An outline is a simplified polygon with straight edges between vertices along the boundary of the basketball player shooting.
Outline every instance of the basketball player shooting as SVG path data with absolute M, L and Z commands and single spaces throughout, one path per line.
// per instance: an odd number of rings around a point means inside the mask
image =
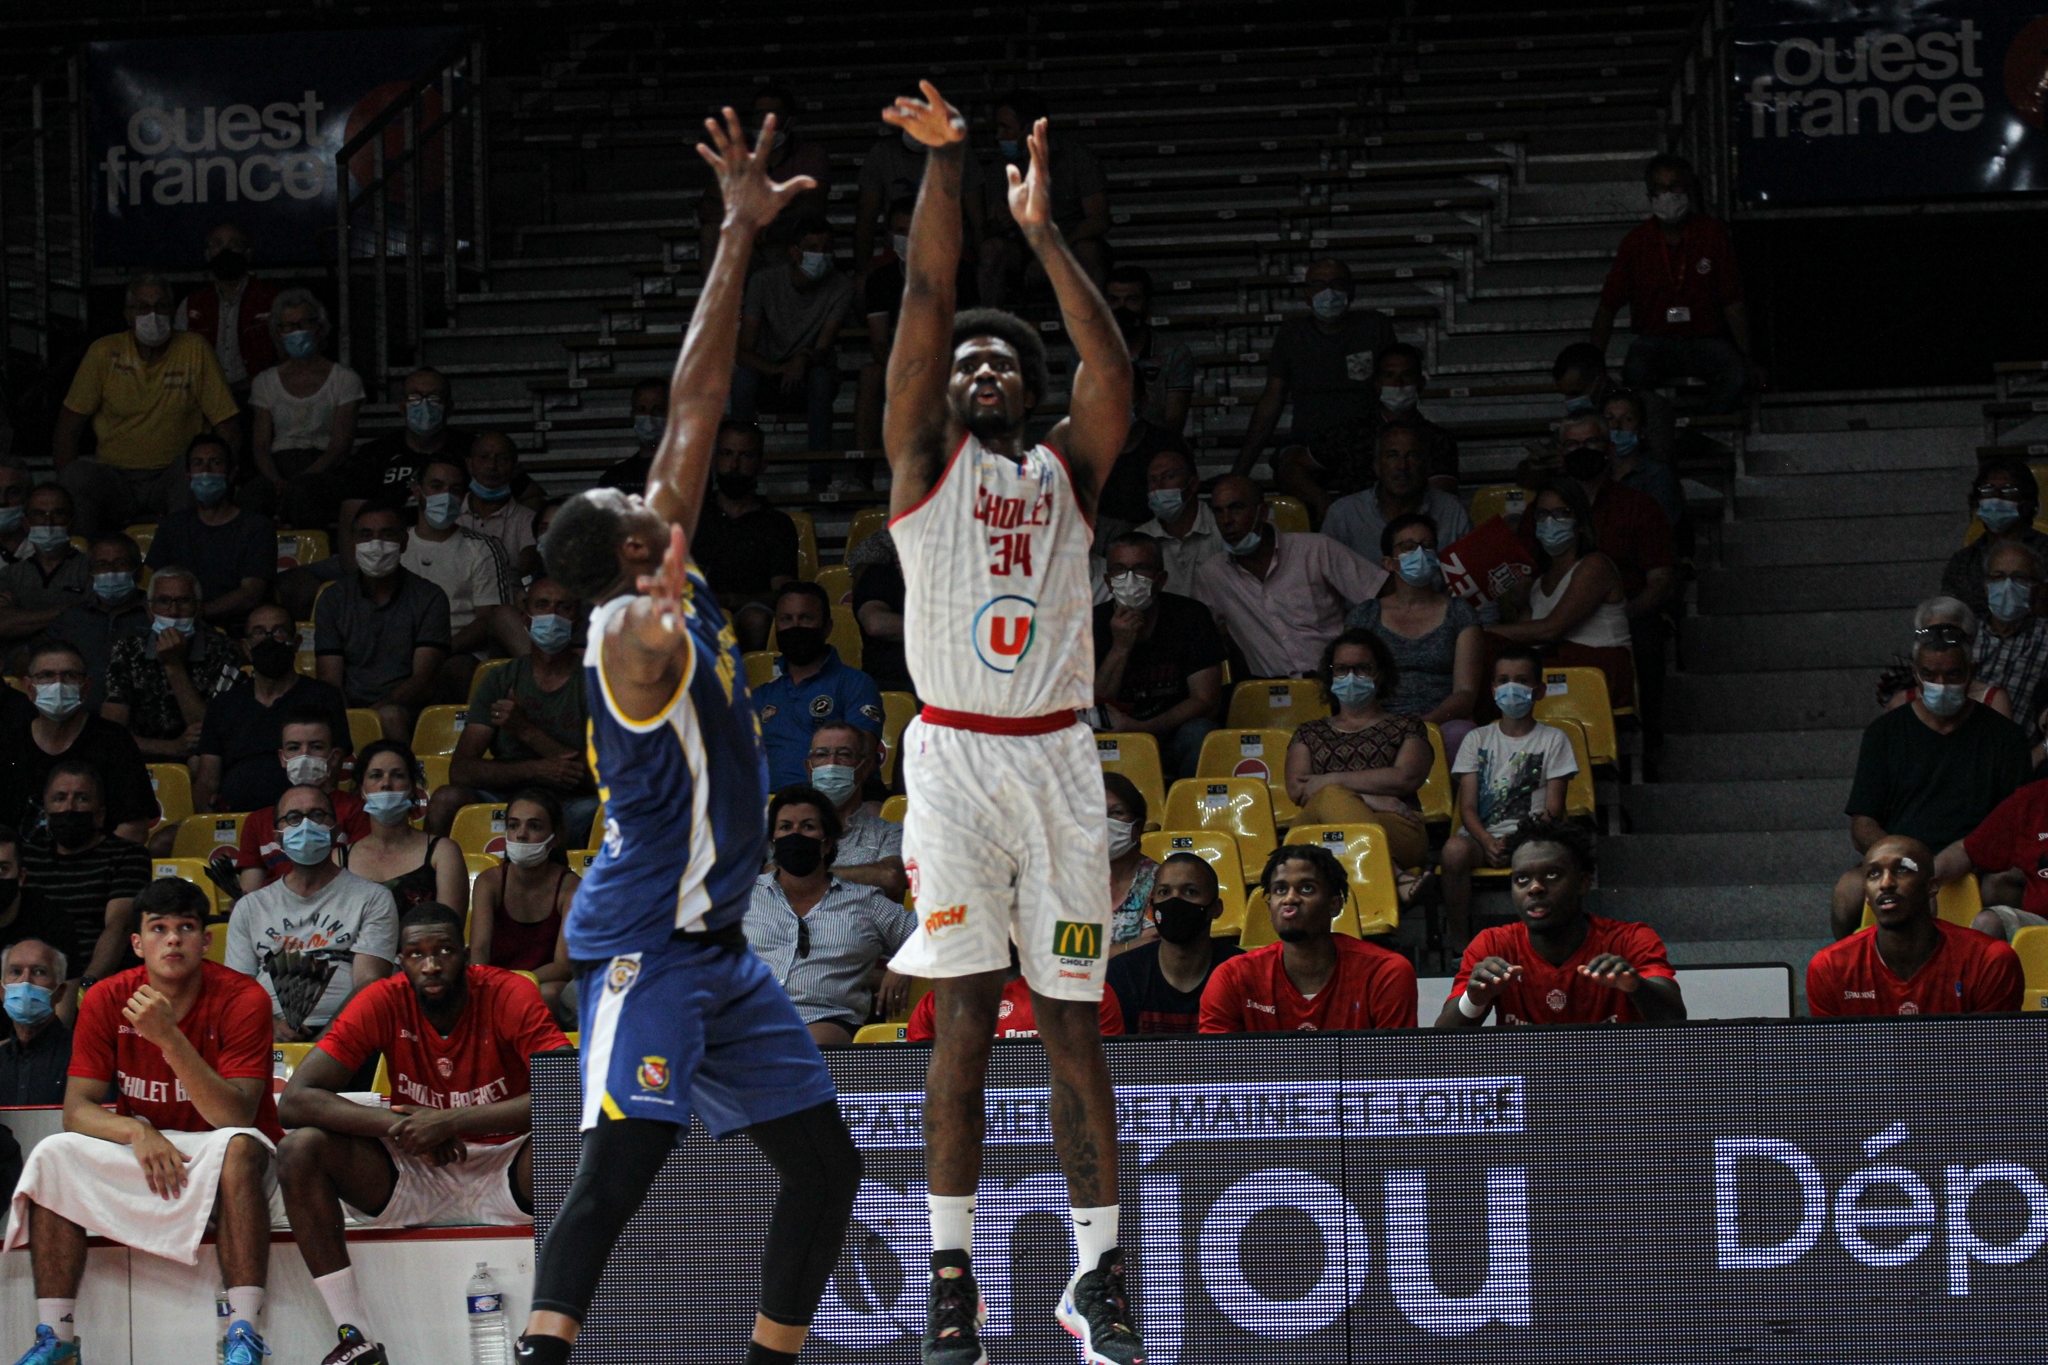
M 929 82 L 921 99 L 902 97 L 881 116 L 929 149 L 911 228 L 901 320 L 888 363 L 884 442 L 892 473 L 891 527 L 905 576 L 905 655 L 925 708 L 902 737 L 908 804 L 903 847 L 920 924 L 892 963 L 895 972 L 935 978 L 935 1037 L 924 1110 L 934 1268 L 921 1356 L 926 1365 L 983 1365 L 982 1310 L 970 1263 L 974 1200 L 982 1163 L 985 1075 L 1013 940 L 1049 1063 L 1052 1135 L 1070 1195 L 1078 1262 L 1056 1312 L 1096 1365 L 1139 1365 L 1144 1350 L 1128 1305 L 1119 1243 L 1115 1101 L 1098 1030 L 1111 916 L 1101 773 L 1091 733 L 1075 716 L 1094 699 L 1089 552 L 1094 501 L 1127 435 L 1132 365 L 1111 312 L 1053 225 L 1046 121 L 1031 129 L 1029 174 L 1009 170 L 1009 209 L 1050 280 L 1078 358 L 1069 413 L 1038 446 L 1025 440 L 1026 421 L 1048 389 L 1044 350 L 1032 325 L 995 309 L 954 313 L 966 123 Z
M 840 1115 L 830 1074 L 797 1011 L 765 964 L 749 950 L 740 925 L 765 854 L 766 767 L 734 632 L 689 556 L 687 536 L 698 519 L 737 346 L 740 307 L 753 238 L 810 179 L 770 183 L 764 169 L 776 132 L 771 114 L 751 151 L 730 108 L 699 150 L 719 177 L 725 211 L 720 240 L 678 361 L 667 433 L 654 458 L 644 498 L 596 488 L 566 502 L 540 546 L 551 575 L 593 608 L 585 664 L 591 759 L 607 806 L 604 844 L 571 905 L 564 932 L 578 975 L 584 1097 L 582 1150 L 575 1180 L 540 1253 L 531 1315 L 516 1359 L 546 1365 L 566 1363 L 616 1240 L 695 1114 L 714 1137 L 744 1132 L 781 1178 L 763 1253 L 760 1300 L 748 1365 L 794 1363 L 841 1246 L 861 1174 L 861 1158 Z

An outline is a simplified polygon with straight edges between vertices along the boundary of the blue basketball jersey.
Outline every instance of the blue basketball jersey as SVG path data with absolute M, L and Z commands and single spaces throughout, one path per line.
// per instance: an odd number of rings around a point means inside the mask
M 690 595 L 684 604 L 691 647 L 680 688 L 665 708 L 645 721 L 625 718 L 605 681 L 601 652 L 608 622 L 635 599 L 629 594 L 600 605 L 591 612 L 585 661 L 589 720 L 589 759 L 605 807 L 603 844 L 576 893 L 565 927 L 570 957 L 587 961 L 657 949 L 677 930 L 717 930 L 742 920 L 765 857 L 766 763 L 736 638 L 707 582 L 693 564 L 689 570 Z

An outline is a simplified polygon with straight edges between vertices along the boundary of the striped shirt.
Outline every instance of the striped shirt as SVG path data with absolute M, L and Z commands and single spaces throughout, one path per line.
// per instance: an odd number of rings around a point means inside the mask
M 2013 718 L 2031 739 L 2038 740 L 2042 733 L 2037 721 L 2041 707 L 2048 699 L 2038 695 L 2044 678 L 2048 673 L 2048 619 L 2030 615 L 2022 619 L 2021 628 L 2007 636 L 2000 636 L 1986 620 L 1978 633 L 1973 650 L 1976 677 L 1987 686 L 2004 686 L 2011 700 Z
M 868 983 L 875 966 L 893 956 L 915 927 L 914 915 L 875 888 L 832 879 L 823 898 L 804 916 L 798 917 L 773 873 L 759 876 L 743 925 L 749 942 L 783 986 L 806 1024 L 828 1020 L 854 1029 L 867 1019 L 873 1002 Z M 800 955 L 799 927 L 810 952 Z
M 856 807 L 852 814 L 845 819 L 842 834 L 836 845 L 835 867 L 850 867 L 870 865 L 886 859 L 902 857 L 902 823 L 886 820 L 862 807 Z
M 105 927 L 109 902 L 135 897 L 151 881 L 152 867 L 148 851 L 143 845 L 109 834 L 87 849 L 68 853 L 57 850 L 45 832 L 26 838 L 19 848 L 25 883 L 40 889 L 45 904 L 64 913 L 71 922 L 78 946 L 88 960 Z M 133 962 L 125 942 L 118 967 Z M 82 975 L 87 962 L 74 962 L 73 971 Z

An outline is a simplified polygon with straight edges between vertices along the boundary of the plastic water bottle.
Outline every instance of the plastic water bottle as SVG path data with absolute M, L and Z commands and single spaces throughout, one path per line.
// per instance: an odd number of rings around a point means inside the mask
M 502 1295 L 489 1271 L 487 1263 L 478 1263 L 476 1272 L 467 1285 L 466 1298 L 472 1358 L 472 1365 L 509 1365 L 511 1356 L 507 1322 Z
M 224 1365 L 226 1341 L 231 1323 L 232 1311 L 229 1297 L 225 1288 L 219 1288 L 216 1293 L 215 1311 L 216 1321 L 216 1365 Z

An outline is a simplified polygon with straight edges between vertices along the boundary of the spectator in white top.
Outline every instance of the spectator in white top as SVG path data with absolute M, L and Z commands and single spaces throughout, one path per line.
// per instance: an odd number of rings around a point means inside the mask
M 814 730 L 807 759 L 810 784 L 832 802 L 841 825 L 832 870 L 841 880 L 877 888 L 896 901 L 902 901 L 909 887 L 902 852 L 902 824 L 882 819 L 873 804 L 864 800 L 864 790 L 877 765 L 877 737 L 847 722 L 827 721 Z
M 832 449 L 833 407 L 842 381 L 836 357 L 836 336 L 854 305 L 854 281 L 835 267 L 831 225 L 818 217 L 803 224 L 784 264 L 764 266 L 747 285 L 730 405 L 733 417 L 752 422 L 760 411 L 786 412 L 800 410 L 806 414 L 808 450 Z
M 494 641 L 514 656 L 522 651 L 526 627 L 513 608 L 517 587 L 510 560 L 498 540 L 459 524 L 460 508 L 470 477 L 466 467 L 450 458 L 430 457 L 412 491 L 421 511 L 400 560 L 401 566 L 436 585 L 447 595 L 453 639 L 450 654 L 441 669 L 439 694 L 448 703 L 466 701 L 478 661 L 489 656 Z
M 1510 641 L 1546 647 L 1554 665 L 1598 667 L 1605 675 L 1612 705 L 1632 705 L 1635 697 L 1635 668 L 1621 575 L 1613 561 L 1597 547 L 1591 503 L 1575 478 L 1553 477 L 1539 480 L 1529 512 L 1537 539 L 1536 576 L 1526 586 L 1529 615 L 1520 621 L 1487 626 L 1489 633 Z
M 1470 518 L 1456 496 L 1430 484 L 1430 432 L 1418 418 L 1403 414 L 1383 423 L 1376 436 L 1375 486 L 1339 498 L 1329 504 L 1321 532 L 1368 559 L 1380 556 L 1382 533 L 1390 522 L 1401 515 L 1423 513 L 1435 523 L 1439 546 L 1449 546 L 1471 530 Z
M 1147 469 L 1148 504 L 1155 517 L 1135 528 L 1157 540 L 1167 571 L 1164 591 L 1187 596 L 1195 596 L 1195 571 L 1202 562 L 1226 549 L 1210 506 L 1200 497 L 1198 473 L 1191 455 L 1185 449 L 1169 448 L 1155 453 Z
M 353 447 L 358 414 L 366 392 L 355 371 L 321 354 L 330 330 L 325 305 L 307 288 L 290 288 L 278 294 L 268 322 L 282 360 L 254 377 L 248 405 L 253 409 L 252 449 L 259 477 L 241 496 L 254 510 L 279 512 L 289 527 L 325 528 L 333 524 L 350 480 L 344 464 Z
M 1533 718 L 1533 707 L 1545 694 L 1541 657 L 1531 645 L 1509 644 L 1500 649 L 1493 671 L 1493 698 L 1503 718 L 1469 733 L 1451 768 L 1457 787 L 1459 822 L 1442 850 L 1444 907 L 1451 938 L 1461 942 L 1468 936 L 1471 880 L 1475 867 L 1506 868 L 1510 859 L 1504 840 L 1526 819 L 1558 820 L 1564 816 L 1567 786 L 1579 768 L 1566 734 Z
M 529 481 L 526 498 L 514 497 L 518 481 L 518 450 L 510 436 L 498 431 L 484 431 L 475 436 L 467 452 L 468 491 L 457 521 L 462 528 L 494 538 L 511 564 L 517 566 L 538 541 L 534 528 L 535 511 L 545 499 L 544 490 Z

